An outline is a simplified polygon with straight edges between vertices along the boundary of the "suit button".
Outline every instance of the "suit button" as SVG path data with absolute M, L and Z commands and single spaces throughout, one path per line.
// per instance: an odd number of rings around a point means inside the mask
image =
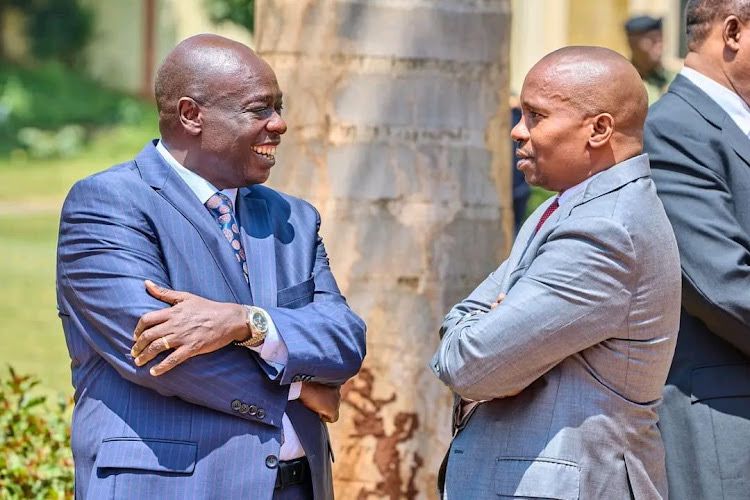
M 299 375 L 294 375 L 291 380 L 293 382 L 297 382 L 301 381 L 301 376 Z
M 239 411 L 243 414 L 247 414 L 249 410 L 249 405 L 242 403 Z
M 255 416 L 258 410 L 256 405 L 250 405 L 249 408 L 249 414 Z
M 257 418 L 262 420 L 264 418 L 265 414 L 265 413 L 264 409 L 260 408 L 258 408 L 256 415 Z
M 241 401 L 236 399 L 231 402 L 231 407 L 233 411 L 239 411 L 241 408 Z
M 275 455 L 270 455 L 266 457 L 265 462 L 266 466 L 271 469 L 277 468 L 278 464 L 278 459 Z

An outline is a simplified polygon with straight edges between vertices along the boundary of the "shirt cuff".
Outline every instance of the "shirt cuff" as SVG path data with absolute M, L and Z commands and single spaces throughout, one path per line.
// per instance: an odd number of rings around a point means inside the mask
M 302 382 L 294 382 L 290 384 L 288 399 L 290 401 L 295 400 L 299 398 L 301 393 Z

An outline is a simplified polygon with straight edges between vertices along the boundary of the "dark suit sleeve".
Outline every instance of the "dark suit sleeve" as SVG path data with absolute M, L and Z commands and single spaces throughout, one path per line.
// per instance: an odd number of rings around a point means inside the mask
M 60 311 L 75 336 L 82 335 L 85 342 L 126 380 L 156 391 L 165 396 L 175 396 L 189 402 L 250 420 L 258 420 L 256 416 L 241 413 L 232 405 L 235 399 L 265 409 L 264 423 L 279 426 L 286 403 L 287 391 L 268 378 L 258 367 L 246 368 L 256 362 L 249 350 L 230 346 L 212 353 L 191 358 L 164 375 L 156 377 L 150 375 L 147 369 L 155 363 L 136 368 L 130 353 L 133 342 L 133 332 L 141 314 L 163 308 L 165 304 L 149 296 L 144 287 L 144 279 L 150 279 L 164 286 L 170 286 L 170 280 L 158 240 L 143 203 L 132 198 L 132 190 L 98 176 L 80 182 L 73 187 L 63 206 L 58 247 L 58 290 Z
M 329 265 L 329 260 L 322 239 L 319 235 L 320 215 L 315 211 L 316 230 L 315 247 L 315 261 L 313 270 L 314 288 L 313 302 L 303 307 L 295 309 L 280 307 L 266 308 L 288 349 L 289 357 L 279 382 L 286 384 L 299 380 L 299 376 L 307 376 L 305 379 L 335 385 L 341 385 L 359 371 L 365 355 L 365 324 L 348 306 L 338 287 Z
M 665 117 L 665 107 L 657 118 L 648 120 L 645 131 L 645 149 L 649 154 L 653 176 L 660 197 L 675 231 L 680 253 L 683 276 L 683 306 L 688 313 L 704 322 L 711 331 L 750 356 L 750 240 L 735 216 L 734 203 L 747 203 L 747 193 L 732 193 L 727 182 L 727 172 L 738 164 L 742 169 L 750 168 L 736 154 L 719 131 L 696 115 L 692 117 L 676 116 Z

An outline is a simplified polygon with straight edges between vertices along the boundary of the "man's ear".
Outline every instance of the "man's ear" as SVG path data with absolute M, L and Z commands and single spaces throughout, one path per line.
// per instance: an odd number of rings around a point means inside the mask
M 724 20 L 722 28 L 722 35 L 725 46 L 736 53 L 740 49 L 740 40 L 743 24 L 737 16 L 731 15 Z
M 202 129 L 202 114 L 199 104 L 189 97 L 181 97 L 178 102 L 178 109 L 179 119 L 182 126 L 186 133 L 190 135 L 199 135 Z
M 614 129 L 614 119 L 612 115 L 608 113 L 602 113 L 597 115 L 592 119 L 591 126 L 591 134 L 588 142 L 590 147 L 595 148 L 599 148 L 608 144 L 613 133 Z

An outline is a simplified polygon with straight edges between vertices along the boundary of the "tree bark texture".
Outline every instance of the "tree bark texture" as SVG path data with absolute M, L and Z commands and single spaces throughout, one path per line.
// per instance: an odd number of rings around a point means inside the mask
M 438 328 L 445 312 L 490 273 L 506 254 L 512 239 L 512 213 L 508 94 L 510 0 L 256 0 L 256 48 L 276 72 L 284 94 L 285 116 L 289 129 L 280 146 L 270 185 L 313 202 L 322 214 L 322 232 L 337 279 L 350 304 L 368 323 L 368 355 L 360 375 L 344 387 L 341 420 L 331 427 L 335 456 L 334 473 L 338 499 L 436 498 L 436 473 L 450 440 L 450 393 L 432 374 L 427 364 L 438 343 Z

